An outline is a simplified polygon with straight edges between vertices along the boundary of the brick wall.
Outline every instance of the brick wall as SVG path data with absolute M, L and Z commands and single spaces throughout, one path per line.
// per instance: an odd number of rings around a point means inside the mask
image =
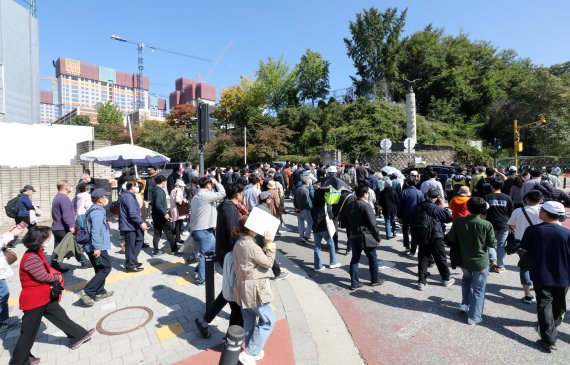
M 77 144 L 77 155 L 76 159 L 78 164 L 80 164 L 85 168 L 91 170 L 91 176 L 95 179 L 101 179 L 108 180 L 111 175 L 111 168 L 102 165 L 94 164 L 93 162 L 81 161 L 79 158 L 80 155 L 91 151 L 99 148 L 106 147 L 111 145 L 110 141 L 96 140 L 94 141 L 87 141 L 81 142 Z
M 5 166 L 0 166 L 0 201 L 2 208 L 0 215 L 0 227 L 7 227 L 14 224 L 14 220 L 5 215 L 4 207 L 9 200 L 16 196 L 24 185 L 30 184 L 38 191 L 31 196 L 33 203 L 40 206 L 43 212 L 40 222 L 51 221 L 51 203 L 57 191 L 56 184 L 58 179 L 65 179 L 69 181 L 74 189 L 82 174 L 83 168 L 80 164 L 72 166 L 36 166 L 21 168 L 12 168 Z

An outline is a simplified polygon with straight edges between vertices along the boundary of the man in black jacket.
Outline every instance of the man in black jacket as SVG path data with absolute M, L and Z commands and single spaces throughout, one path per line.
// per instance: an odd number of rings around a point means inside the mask
M 219 263 L 223 267 L 225 257 L 228 252 L 232 252 L 236 240 L 233 235 L 233 229 L 237 226 L 240 215 L 237 206 L 239 202 L 243 200 L 243 193 L 244 187 L 240 184 L 229 184 L 226 189 L 226 198 L 221 202 L 217 208 L 216 237 L 216 258 Z M 220 312 L 226 304 L 230 303 L 231 312 L 230 314 L 229 325 L 237 325 L 243 328 L 243 319 L 240 306 L 234 302 L 229 302 L 223 297 L 223 293 L 220 292 L 210 309 L 205 313 L 204 317 L 195 319 L 196 325 L 203 338 L 209 338 L 210 336 L 208 325 Z
M 428 274 L 427 269 L 428 269 L 430 256 L 433 256 L 442 280 L 442 284 L 446 287 L 452 286 L 456 279 L 450 278 L 450 271 L 447 265 L 447 259 L 444 241 L 445 229 L 445 223 L 452 222 L 452 216 L 449 210 L 444 208 L 444 202 L 440 195 L 440 191 L 434 187 L 426 193 L 426 200 L 416 206 L 416 211 L 412 214 L 417 214 L 419 210 L 425 210 L 429 216 L 433 219 L 433 230 L 428 242 L 419 245 L 418 260 L 418 290 L 425 290 L 427 286 L 426 278 Z
M 379 246 L 380 242 L 380 236 L 376 224 L 375 214 L 372 207 L 368 202 L 369 189 L 367 185 L 359 185 L 356 189 L 356 194 L 357 200 L 349 206 L 349 217 L 350 243 L 353 252 L 350 264 L 351 290 L 357 289 L 363 286 L 359 281 L 358 274 L 358 263 L 363 249 L 368 259 L 371 279 L 371 286 L 381 285 L 384 282 L 378 278 L 379 273 L 378 260 L 375 247 L 371 248 L 363 247 L 361 241 L 363 235 L 359 231 L 360 226 L 366 228 L 372 235 Z
M 379 199 L 381 208 L 385 223 L 386 237 L 388 239 L 396 237 L 396 217 L 398 212 L 399 200 L 399 195 L 392 187 L 390 180 L 385 182 L 385 187 L 380 193 Z
M 157 248 L 163 231 L 170 245 L 172 253 L 174 254 L 178 252 L 178 248 L 172 229 L 169 212 L 166 200 L 166 194 L 164 190 L 166 183 L 166 178 L 162 175 L 158 175 L 155 179 L 156 185 L 152 193 L 153 200 L 152 203 L 152 216 L 154 229 L 153 246 L 152 256 L 160 255 L 161 251 Z

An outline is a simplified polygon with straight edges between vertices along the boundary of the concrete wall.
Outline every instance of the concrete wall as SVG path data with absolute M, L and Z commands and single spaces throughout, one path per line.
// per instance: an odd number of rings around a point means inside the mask
M 82 165 L 86 169 L 90 169 L 92 178 L 97 179 L 107 180 L 111 177 L 112 169 L 108 167 L 91 162 L 85 161 L 81 161 L 79 158 L 80 155 L 91 151 L 97 149 L 109 146 L 112 144 L 108 141 L 94 140 L 84 141 L 77 144 L 77 150 L 76 148 L 77 156 L 77 163 Z
M 64 125 L 28 125 L 16 123 L 0 123 L 0 165 L 16 167 L 22 167 L 44 165 L 76 165 L 77 143 L 93 139 L 93 127 L 72 126 Z
M 39 62 L 39 36 L 37 19 L 30 15 L 28 9 L 11 0 L 0 0 L 0 66 L 3 71 L 3 85 L 0 83 L 0 95 L 0 119 L 0 123 L 6 122 L 32 124 L 40 122 L 40 85 Z
M 445 161 L 447 166 L 451 163 L 455 157 L 455 150 L 438 150 L 424 151 L 416 150 L 416 153 L 410 155 L 406 153 L 399 151 L 388 154 L 388 162 L 392 164 L 392 166 L 398 169 L 402 169 L 408 167 L 411 161 L 412 163 L 415 157 L 421 157 L 423 163 L 435 165 L 440 165 L 442 161 Z M 387 164 L 386 162 L 385 155 L 381 154 L 372 157 L 368 162 L 370 163 L 373 170 L 378 170 Z
M 33 203 L 40 206 L 43 212 L 40 222 L 49 222 L 51 219 L 51 205 L 53 198 L 57 192 L 56 184 L 58 179 L 67 179 L 72 185 L 73 191 L 70 195 L 71 200 L 77 183 L 81 177 L 83 170 L 81 165 L 73 166 L 36 166 L 21 168 L 11 168 L 7 166 L 0 166 L 0 201 L 2 209 L 0 213 L 0 227 L 6 227 L 14 224 L 14 220 L 5 215 L 4 207 L 9 200 L 17 195 L 25 184 L 30 184 L 38 191 L 32 195 L 31 199 Z

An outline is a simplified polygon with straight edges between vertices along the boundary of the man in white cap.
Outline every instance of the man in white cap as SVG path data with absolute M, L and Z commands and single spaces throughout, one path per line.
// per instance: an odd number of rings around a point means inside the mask
M 514 166 L 510 166 L 508 169 L 508 174 L 503 187 L 500 191 L 505 194 L 510 195 L 510 191 L 512 186 L 514 185 L 515 179 L 517 176 L 517 168 Z
M 548 201 L 542 205 L 538 216 L 544 223 L 531 226 L 525 230 L 521 243 L 521 248 L 528 257 L 530 276 L 533 283 L 536 296 L 539 327 L 541 340 L 536 341 L 542 351 L 549 353 L 556 348 L 555 343 L 558 336 L 557 328 L 562 322 L 566 308 L 565 298 L 570 284 L 570 230 L 559 224 L 565 220 L 566 214 L 564 206 L 560 202 Z
M 418 189 L 420 188 L 420 184 L 419 183 L 420 177 L 418 171 L 414 170 L 410 172 L 410 176 L 413 177 L 413 178 L 415 182 L 414 186 Z

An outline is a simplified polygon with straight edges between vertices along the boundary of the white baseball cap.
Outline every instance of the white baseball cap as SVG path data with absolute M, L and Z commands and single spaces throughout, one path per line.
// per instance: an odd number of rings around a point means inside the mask
M 565 208 L 560 202 L 552 201 L 547 201 L 542 204 L 542 209 L 552 214 L 560 216 L 565 216 L 566 213 Z
M 410 175 L 412 176 L 416 176 L 420 175 L 418 173 L 418 171 L 414 170 L 410 172 Z
M 515 166 L 510 166 L 508 169 L 509 172 L 517 172 L 517 167 Z
M 328 173 L 337 173 L 337 169 L 336 166 L 332 165 L 330 166 L 326 169 L 327 174 Z

